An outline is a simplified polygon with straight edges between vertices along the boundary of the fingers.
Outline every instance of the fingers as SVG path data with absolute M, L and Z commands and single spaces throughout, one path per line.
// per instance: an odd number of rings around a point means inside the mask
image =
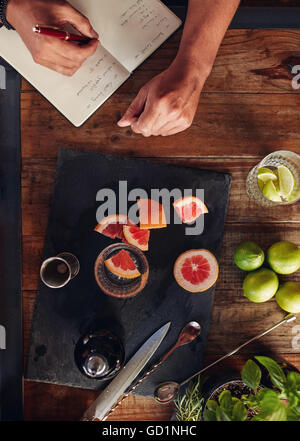
M 73 26 L 81 33 L 84 35 L 93 39 L 98 39 L 99 37 L 98 33 L 94 30 L 89 20 L 82 14 L 70 5 L 66 3 L 66 4 L 63 9 L 63 21 L 68 22 Z
M 131 125 L 137 122 L 140 116 L 144 109 L 146 100 L 147 98 L 147 92 L 146 88 L 142 88 L 139 92 L 126 111 L 123 117 L 118 121 L 118 125 L 121 127 L 126 127 Z
M 67 65 L 53 63 L 48 60 L 45 60 L 41 63 L 40 64 L 63 75 L 67 76 L 71 76 L 75 73 L 77 69 L 72 67 L 70 67 Z
M 95 39 L 91 40 L 88 44 L 80 46 L 75 43 L 68 42 L 56 39 L 53 48 L 56 52 L 68 59 L 79 65 L 81 65 L 86 59 L 94 54 L 99 44 L 99 41 Z
M 95 52 L 99 44 L 98 40 L 93 40 L 88 44 L 84 46 L 79 46 L 69 42 L 63 41 L 49 37 L 41 36 L 37 36 L 40 40 L 38 50 L 33 57 L 35 62 L 65 75 L 70 76 L 74 74 L 81 66 L 87 58 Z

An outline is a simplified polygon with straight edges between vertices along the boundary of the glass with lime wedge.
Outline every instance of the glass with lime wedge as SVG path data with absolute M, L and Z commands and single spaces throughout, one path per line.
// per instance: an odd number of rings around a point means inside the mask
M 300 156 L 294 152 L 281 150 L 273 152 L 267 156 L 257 165 L 252 169 L 248 175 L 246 183 L 246 187 L 249 197 L 261 206 L 268 206 L 285 205 L 294 203 L 300 199 Z

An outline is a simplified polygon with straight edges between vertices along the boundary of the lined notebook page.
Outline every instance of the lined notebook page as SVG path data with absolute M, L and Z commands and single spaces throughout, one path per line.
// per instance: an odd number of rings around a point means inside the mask
M 131 74 L 108 52 L 103 47 L 99 46 L 95 54 L 87 60 L 79 70 L 71 77 L 64 76 L 33 62 L 31 55 L 17 33 L 1 28 L 0 31 L 0 55 L 7 61 L 60 111 L 76 126 L 80 126 Z
M 128 71 L 132 72 L 140 64 L 166 40 L 181 24 L 181 20 L 162 3 L 158 0 L 97 0 L 72 0 L 71 4 L 90 18 L 91 22 L 99 34 L 99 37 L 102 44 Z

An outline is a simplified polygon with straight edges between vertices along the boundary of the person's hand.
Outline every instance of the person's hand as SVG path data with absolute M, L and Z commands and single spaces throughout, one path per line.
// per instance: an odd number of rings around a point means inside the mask
M 192 123 L 198 104 L 201 91 L 207 76 L 200 68 L 181 59 L 176 59 L 167 70 L 156 76 L 140 89 L 140 91 L 118 123 L 119 127 L 124 127 L 131 126 L 132 131 L 141 134 L 146 137 L 159 135 L 166 136 L 178 133 L 188 128 Z
M 29 50 L 35 62 L 60 73 L 64 75 L 70 76 L 74 74 L 89 56 L 95 52 L 99 43 L 98 39 L 98 35 L 92 27 L 88 19 L 71 6 L 68 2 L 61 0 L 9 0 L 7 7 L 6 16 L 7 20 L 17 31 Z M 33 32 L 32 28 L 37 25 L 62 27 L 65 23 L 69 23 L 82 34 L 92 39 L 88 44 L 80 46 L 76 44 L 48 36 L 38 34 Z

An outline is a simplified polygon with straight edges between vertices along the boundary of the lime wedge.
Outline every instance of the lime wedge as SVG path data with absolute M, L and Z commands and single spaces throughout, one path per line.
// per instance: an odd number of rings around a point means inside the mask
M 268 180 L 264 186 L 262 191 L 265 197 L 274 202 L 282 202 L 279 191 L 278 190 L 275 186 L 273 181 L 272 180 Z
M 292 192 L 294 188 L 295 182 L 293 174 L 286 166 L 281 165 L 277 167 L 279 168 L 278 169 L 279 184 L 280 192 L 281 196 L 285 199 L 289 197 Z
M 262 192 L 264 186 L 264 182 L 260 179 L 258 177 L 258 184 Z
M 264 182 L 265 183 L 270 180 L 274 181 L 277 180 L 278 177 L 276 171 L 272 171 L 271 169 L 264 167 L 263 167 L 259 169 L 257 175 L 258 179 Z

